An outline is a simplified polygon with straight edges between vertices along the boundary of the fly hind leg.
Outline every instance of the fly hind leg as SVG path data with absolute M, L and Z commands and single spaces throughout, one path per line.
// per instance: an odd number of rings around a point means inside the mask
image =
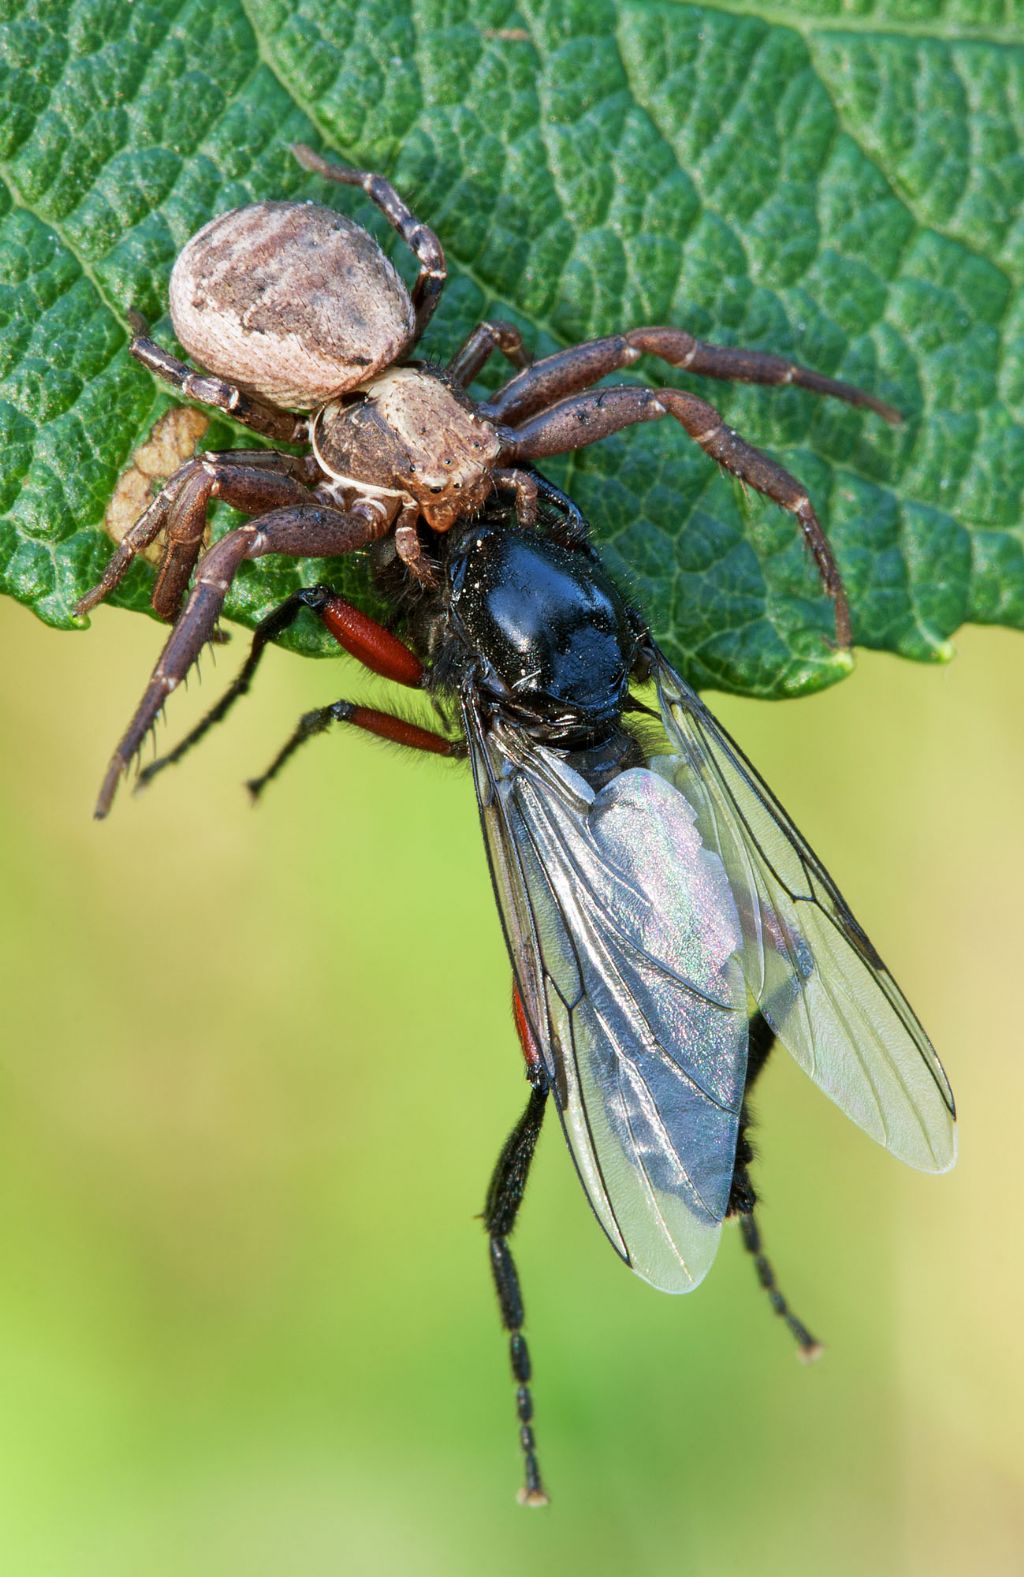
M 734 1171 L 727 1214 L 738 1219 L 744 1248 L 752 1255 L 760 1284 L 768 1294 L 773 1310 L 784 1322 L 797 1342 L 798 1354 L 804 1361 L 812 1361 L 822 1353 L 822 1345 L 792 1311 L 778 1287 L 773 1266 L 764 1253 L 759 1227 L 755 1217 L 757 1198 L 748 1169 L 755 1156 L 749 1135 L 752 1119 L 747 1100 L 752 1086 L 760 1074 L 775 1043 L 775 1033 L 759 1011 L 750 1020 L 748 1036 L 748 1069 L 745 1095 L 741 1110 Z
M 286 763 L 305 741 L 331 729 L 334 724 L 346 723 L 382 739 L 405 748 L 447 757 L 463 757 L 466 753 L 465 743 L 392 714 L 363 706 L 347 700 L 339 700 L 303 715 L 293 733 L 263 774 L 248 781 L 247 786 L 254 801 L 259 798 L 268 783 L 274 779 Z
M 541 1479 L 532 1424 L 533 1406 L 530 1384 L 532 1369 L 527 1343 L 523 1335 L 524 1309 L 518 1274 L 508 1241 L 515 1225 L 544 1116 L 548 1087 L 546 1077 L 539 1065 L 532 1065 L 527 1051 L 532 1088 L 524 1113 L 504 1144 L 489 1185 L 483 1218 L 489 1240 L 490 1262 L 503 1325 L 509 1336 L 510 1363 L 516 1387 L 516 1408 L 524 1467 L 524 1484 L 518 1495 L 522 1505 L 541 1506 L 549 1501 Z

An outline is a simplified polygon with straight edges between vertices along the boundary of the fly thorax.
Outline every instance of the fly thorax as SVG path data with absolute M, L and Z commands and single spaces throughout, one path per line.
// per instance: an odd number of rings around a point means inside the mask
M 534 719 L 550 739 L 597 742 L 606 738 L 621 716 L 636 645 L 626 606 L 611 583 L 588 557 L 530 533 L 473 524 L 466 529 L 449 564 L 452 618 L 470 647 L 488 663 L 493 685 L 501 682 L 503 705 L 525 720 Z

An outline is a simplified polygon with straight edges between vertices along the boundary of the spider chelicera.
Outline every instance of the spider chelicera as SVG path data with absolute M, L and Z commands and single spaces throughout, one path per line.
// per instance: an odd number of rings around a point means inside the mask
M 396 552 L 413 573 L 428 581 L 433 573 L 421 546 L 420 525 L 440 533 L 482 508 L 495 489 L 510 491 L 521 526 L 535 522 L 539 492 L 555 491 L 526 466 L 592 444 L 629 425 L 670 416 L 721 466 L 796 516 L 834 606 L 837 644 L 850 646 L 849 608 L 835 559 L 805 489 L 791 474 L 728 427 L 712 404 L 687 391 L 636 385 L 592 386 L 646 354 L 698 375 L 770 385 L 794 385 L 868 408 L 895 424 L 900 413 L 862 390 L 765 352 L 708 344 L 673 326 L 646 326 L 574 346 L 532 362 L 515 327 L 501 322 L 480 322 L 443 369 L 409 359 L 440 299 L 447 272 L 441 244 L 382 176 L 337 165 L 300 144 L 293 151 L 303 167 L 333 181 L 363 188 L 420 263 L 411 293 L 370 235 L 346 216 L 314 203 L 259 202 L 214 218 L 187 243 L 170 275 L 170 314 L 179 340 L 205 373 L 196 372 L 150 340 L 144 319 L 131 312 L 131 354 L 188 398 L 215 407 L 274 442 L 307 448 L 301 456 L 270 448 L 207 453 L 183 464 L 126 534 L 98 584 L 77 605 L 81 616 L 116 588 L 136 554 L 164 535 L 163 557 L 152 595 L 153 609 L 175 625 L 143 697 L 110 763 L 95 814 L 106 815 L 118 782 L 166 701 L 213 635 L 229 586 L 243 561 L 271 554 L 315 559 L 348 553 L 393 532 Z M 207 551 L 188 590 L 204 542 L 209 504 L 217 498 L 252 517 Z M 518 370 L 493 396 L 474 402 L 467 389 L 496 350 Z

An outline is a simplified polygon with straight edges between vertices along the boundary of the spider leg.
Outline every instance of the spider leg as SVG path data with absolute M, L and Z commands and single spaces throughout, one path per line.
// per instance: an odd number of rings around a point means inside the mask
M 703 342 L 677 328 L 653 326 L 637 328 L 622 334 L 579 344 L 536 361 L 512 379 L 480 408 L 488 419 L 517 423 L 559 400 L 587 388 L 607 375 L 633 365 L 642 355 L 650 355 L 696 375 L 771 386 L 795 386 L 872 410 L 893 425 L 902 422 L 901 413 L 867 392 L 776 355 L 737 347 L 725 347 Z
M 570 451 L 592 444 L 627 426 L 671 415 L 705 451 L 725 469 L 797 517 L 828 595 L 833 599 L 837 645 L 846 650 L 851 644 L 851 628 L 847 596 L 833 553 L 804 487 L 789 472 L 726 426 L 718 410 L 697 396 L 673 389 L 620 385 L 575 395 L 538 414 L 519 427 L 505 430 L 501 459 L 519 462 Z
M 370 671 L 411 688 L 421 688 L 424 670 L 419 658 L 389 630 L 332 592 L 328 586 L 299 589 L 273 610 L 256 626 L 249 654 L 232 684 L 199 722 L 170 752 L 146 765 L 139 773 L 137 789 L 147 785 L 158 772 L 180 760 L 215 724 L 220 722 L 238 699 L 248 693 L 266 646 L 287 630 L 305 608 L 317 616 L 343 649 Z
M 77 602 L 74 612 L 77 617 L 83 617 L 108 597 L 119 584 L 137 555 L 151 545 L 164 528 L 170 511 L 195 465 L 195 460 L 185 462 L 167 482 L 125 534 L 107 563 L 99 582 Z
M 496 468 L 491 471 L 491 479 L 499 490 L 513 492 L 515 499 L 515 510 L 518 523 L 525 528 L 534 527 L 537 522 L 540 487 L 536 478 L 530 473 L 518 468 Z
M 134 559 L 166 529 L 167 544 L 151 599 L 154 609 L 163 619 L 174 620 L 203 539 L 206 502 L 213 496 L 227 497 L 224 486 L 233 471 L 271 473 L 275 472 L 298 479 L 320 473 L 318 467 L 306 457 L 293 457 L 269 450 L 234 450 L 221 453 L 209 452 L 186 462 L 175 472 L 123 538 L 107 564 L 99 582 L 76 604 L 75 613 L 80 617 L 90 612 L 118 586 Z M 206 475 L 208 485 L 197 517 L 194 490 L 196 477 Z M 275 506 L 269 501 L 256 507 L 265 509 Z
M 213 461 L 203 457 L 175 500 L 167 520 L 165 553 L 151 596 L 154 611 L 172 623 L 177 618 L 206 535 L 209 504 L 216 499 L 249 515 L 256 516 L 291 505 L 300 506 L 314 502 L 309 490 L 291 476 L 258 467 L 238 464 L 231 460 Z
M 448 757 L 463 757 L 466 753 L 465 741 L 449 738 L 437 731 L 423 727 L 393 714 L 366 707 L 344 700 L 339 700 L 303 715 L 294 731 L 263 774 L 248 781 L 247 786 L 254 801 L 259 798 L 267 784 L 277 776 L 283 766 L 306 740 L 328 730 L 336 723 L 347 723 L 402 747 Z
M 236 421 L 278 442 L 301 443 L 307 427 L 307 418 L 296 416 L 255 399 L 237 387 L 211 375 L 198 373 L 165 350 L 149 337 L 149 327 L 142 315 L 130 308 L 126 315 L 133 332 L 128 351 L 147 369 L 170 384 L 187 398 L 224 411 Z
M 504 321 L 482 321 L 473 329 L 448 363 L 447 372 L 454 382 L 464 388 L 473 382 L 493 353 L 499 351 L 516 367 L 523 369 L 530 365 L 531 359 L 524 346 L 522 336 L 514 326 Z
M 420 514 L 419 506 L 411 501 L 401 507 L 394 529 L 394 543 L 397 556 L 416 580 L 423 586 L 432 587 L 437 585 L 437 578 L 434 567 L 424 551 L 418 529 Z
M 180 684 L 214 631 L 227 592 L 242 562 L 275 552 L 293 558 L 336 556 L 355 550 L 383 535 L 390 527 L 393 512 L 380 500 L 357 500 L 348 511 L 313 502 L 275 510 L 228 533 L 206 553 L 187 603 L 174 627 L 138 707 L 113 756 L 100 791 L 94 815 L 103 820 L 110 808 L 120 777 L 141 746 L 170 693 Z
M 324 158 L 305 144 L 292 144 L 291 151 L 304 168 L 325 178 L 342 184 L 359 186 L 381 211 L 419 262 L 420 271 L 411 293 L 416 319 L 415 343 L 422 334 L 438 303 L 446 281 L 447 273 L 443 249 L 435 233 L 417 219 L 390 183 L 380 175 L 355 169 Z

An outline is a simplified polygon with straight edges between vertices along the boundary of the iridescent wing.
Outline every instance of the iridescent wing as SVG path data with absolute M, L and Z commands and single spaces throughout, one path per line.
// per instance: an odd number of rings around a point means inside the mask
M 902 1160 L 924 1171 L 946 1171 L 955 1161 L 954 1100 L 943 1068 L 921 1025 L 827 872 L 748 761 L 695 695 L 658 652 L 655 675 L 665 729 L 674 755 L 651 762 L 693 807 L 702 840 L 722 859 L 736 901 L 744 939 L 743 964 L 748 989 L 781 1042 L 819 1087 L 860 1127 Z
M 627 769 L 597 793 L 554 752 L 501 722 L 486 729 L 467 707 L 465 720 L 492 875 L 519 990 L 584 1188 L 609 1240 L 633 1269 L 658 1288 L 679 1293 L 695 1287 L 712 1263 L 730 1192 L 746 1069 L 748 1002 L 742 972 L 740 919 L 721 857 L 701 843 L 692 807 L 664 778 L 645 769 Z

